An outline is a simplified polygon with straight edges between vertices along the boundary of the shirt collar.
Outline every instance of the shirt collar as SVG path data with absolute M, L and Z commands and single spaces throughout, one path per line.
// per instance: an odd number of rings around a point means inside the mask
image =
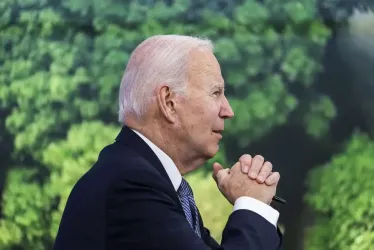
M 175 190 L 176 191 L 177 191 L 181 183 L 182 179 L 182 177 L 180 173 L 172 159 L 158 147 L 147 138 L 139 132 L 133 129 L 132 129 L 138 136 L 142 138 L 145 142 L 153 151 L 159 159 L 161 163 L 165 169 L 170 179 Z

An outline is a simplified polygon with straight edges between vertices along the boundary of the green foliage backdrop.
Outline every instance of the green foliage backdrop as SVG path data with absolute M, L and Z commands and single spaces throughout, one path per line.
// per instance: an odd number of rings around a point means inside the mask
M 76 1 L 30 0 L 24 1 L 4 0 L 0 4 L 0 63 L 0 141 L 3 159 L 0 165 L 6 174 L 5 185 L 1 201 L 0 230 L 0 245 L 2 250 L 18 249 L 37 250 L 51 249 L 62 211 L 69 193 L 76 180 L 92 165 L 102 147 L 113 141 L 121 126 L 117 122 L 117 98 L 120 79 L 131 52 L 140 41 L 154 34 L 182 34 L 206 36 L 216 43 L 216 55 L 221 64 L 227 87 L 227 94 L 237 116 L 226 125 L 227 133 L 220 152 L 215 158 L 227 166 L 235 160 L 225 149 L 242 152 L 254 141 L 263 139 L 274 129 L 282 125 L 300 126 L 316 142 L 328 135 L 331 121 L 336 117 L 337 109 L 330 96 L 315 87 L 316 76 L 323 70 L 322 60 L 325 46 L 332 33 L 319 15 L 316 0 L 284 0 L 276 2 L 268 0 L 214 1 L 181 0 L 175 1 L 116 1 L 112 0 Z M 221 231 L 232 208 L 220 195 L 211 179 L 201 172 L 189 176 L 204 219 L 218 241 Z M 327 205 L 324 191 L 313 185 L 310 204 L 325 211 L 340 208 Z M 316 240 L 322 229 L 310 234 L 310 249 L 317 249 L 324 242 Z M 331 164 L 330 169 L 339 168 L 338 157 Z M 364 238 L 365 244 L 372 241 L 372 236 L 369 232 Z M 345 238 L 347 231 L 339 231 L 339 237 Z M 352 249 L 348 248 L 337 248 L 341 244 L 331 243 L 336 249 Z M 319 174 L 329 176 L 332 172 L 326 171 Z M 333 190 L 340 187 L 328 184 Z M 315 178 L 311 183 L 320 183 Z M 359 162 L 352 162 L 353 168 Z M 326 239 L 331 236 L 323 234 Z
M 318 219 L 318 223 L 308 231 L 309 235 L 306 242 L 307 249 L 314 250 L 321 249 L 321 245 L 326 250 L 366 250 L 371 249 L 374 245 L 374 212 L 372 208 L 374 204 L 373 192 L 374 188 L 374 184 L 373 180 L 374 174 L 374 142 L 365 135 L 359 133 L 355 133 L 347 144 L 342 154 L 335 156 L 329 164 L 314 169 L 308 179 L 309 187 L 310 191 L 306 197 L 307 202 L 321 215 Z

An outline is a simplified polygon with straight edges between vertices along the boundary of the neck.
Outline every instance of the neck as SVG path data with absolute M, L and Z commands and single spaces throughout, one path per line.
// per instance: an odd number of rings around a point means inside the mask
M 181 174 L 183 175 L 196 169 L 206 162 L 206 159 L 202 159 L 195 156 L 193 152 L 189 152 L 183 144 L 178 138 L 175 134 L 175 129 L 171 128 L 169 124 L 165 124 L 155 119 L 150 121 L 142 121 L 136 120 L 129 118 L 126 123 L 126 126 L 135 130 L 142 134 L 158 147 L 166 154 L 171 158 Z

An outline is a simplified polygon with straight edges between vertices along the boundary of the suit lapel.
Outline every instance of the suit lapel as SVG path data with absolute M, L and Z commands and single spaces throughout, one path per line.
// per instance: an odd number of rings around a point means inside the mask
M 205 228 L 203 222 L 200 212 L 198 210 L 198 214 L 200 225 L 200 230 L 202 237 L 202 238 L 206 244 L 212 248 L 219 248 L 219 244 L 211 237 L 210 232 L 209 230 Z
M 126 126 L 123 126 L 120 132 L 116 138 L 116 141 L 121 143 L 134 150 L 147 160 L 150 164 L 156 168 L 163 178 L 167 181 L 170 188 L 170 193 L 172 197 L 179 205 L 180 210 L 184 215 L 183 209 L 176 192 L 170 179 L 164 167 L 157 156 L 149 146 L 145 143 L 143 139 L 139 137 L 136 133 Z

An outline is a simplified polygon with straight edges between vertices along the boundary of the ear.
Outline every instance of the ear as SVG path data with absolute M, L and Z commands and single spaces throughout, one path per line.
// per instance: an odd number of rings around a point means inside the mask
M 166 119 L 171 123 L 175 123 L 175 111 L 176 113 L 175 106 L 176 104 L 175 95 L 168 86 L 164 85 L 159 87 L 157 93 L 157 102 L 160 109 L 161 114 L 163 114 Z

